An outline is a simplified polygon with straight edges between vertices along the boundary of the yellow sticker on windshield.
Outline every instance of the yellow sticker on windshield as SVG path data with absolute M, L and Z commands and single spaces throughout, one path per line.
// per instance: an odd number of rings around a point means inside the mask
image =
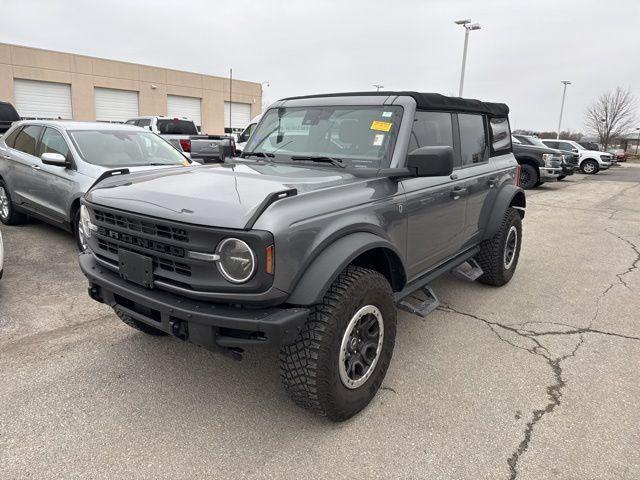
M 190 162 L 189 161 L 185 159 L 183 162 L 183 166 L 188 167 L 186 166 L 190 166 Z
M 373 121 L 370 127 L 371 130 L 381 131 L 385 132 L 389 132 L 392 126 L 392 122 L 377 121 Z

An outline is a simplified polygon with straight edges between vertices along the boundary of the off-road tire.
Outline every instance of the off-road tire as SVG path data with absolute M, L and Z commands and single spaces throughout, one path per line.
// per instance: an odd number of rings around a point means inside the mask
M 598 162 L 594 160 L 589 159 L 584 161 L 583 161 L 580 166 L 580 171 L 581 169 L 582 173 L 589 174 L 597 174 L 600 168 Z M 590 172 L 585 171 L 585 166 L 588 165 L 593 165 L 594 169 Z
M 321 303 L 312 307 L 309 317 L 295 341 L 282 347 L 280 353 L 280 371 L 284 388 L 297 405 L 311 410 L 336 422 L 347 420 L 367 406 L 380 388 L 392 357 L 396 331 L 396 311 L 391 287 L 385 277 L 376 271 L 350 265 L 333 283 Z M 380 354 L 371 375 L 360 387 L 353 389 L 347 388 L 341 380 L 339 370 L 339 357 L 342 338 L 351 319 L 358 310 L 365 305 L 372 305 L 378 308 L 383 317 L 384 333 Z
M 161 330 L 155 328 L 143 322 L 137 320 L 123 313 L 116 311 L 116 313 L 121 320 L 126 324 L 131 327 L 144 333 L 153 336 L 167 336 L 168 334 Z
M 539 181 L 539 176 L 536 168 L 529 164 L 524 163 L 520 165 L 520 186 L 524 189 L 530 189 L 535 187 Z
M 11 198 L 8 188 L 3 180 L 0 180 L 0 187 L 4 188 L 5 193 L 8 200 L 8 205 L 9 213 L 5 219 L 0 213 L 0 221 L 7 225 L 17 225 L 25 222 L 26 218 L 26 215 L 16 211 Z
M 561 176 L 557 177 L 557 181 L 561 181 L 565 179 L 567 175 L 559 175 Z
M 506 212 L 499 229 L 495 235 L 481 244 L 481 251 L 474 257 L 484 272 L 478 279 L 478 281 L 485 284 L 495 286 L 503 286 L 511 280 L 517 265 L 522 242 L 522 221 L 519 213 L 514 207 L 509 207 Z M 517 241 L 514 254 L 515 256 L 509 268 L 505 268 L 505 253 L 507 237 L 513 225 L 517 232 Z

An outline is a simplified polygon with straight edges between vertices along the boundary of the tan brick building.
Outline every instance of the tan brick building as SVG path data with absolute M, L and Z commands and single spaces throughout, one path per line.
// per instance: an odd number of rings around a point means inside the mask
M 229 104 L 229 79 L 225 78 L 85 56 L 0 43 L 0 99 L 14 104 L 20 115 L 26 118 L 65 118 L 77 120 L 123 121 L 136 116 L 155 115 L 186 116 L 192 118 L 206 133 L 219 134 L 230 126 L 229 105 L 234 129 L 243 128 L 250 118 L 260 113 L 262 104 L 262 88 L 260 83 L 233 80 L 231 104 Z

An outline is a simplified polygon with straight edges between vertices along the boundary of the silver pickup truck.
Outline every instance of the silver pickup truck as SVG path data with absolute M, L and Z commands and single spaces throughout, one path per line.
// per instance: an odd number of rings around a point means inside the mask
M 232 137 L 216 135 L 200 135 L 195 123 L 186 117 L 178 118 L 159 116 L 145 116 L 128 120 L 124 123 L 146 128 L 159 135 L 188 157 L 201 163 L 212 163 L 219 162 L 235 154 L 235 143 Z

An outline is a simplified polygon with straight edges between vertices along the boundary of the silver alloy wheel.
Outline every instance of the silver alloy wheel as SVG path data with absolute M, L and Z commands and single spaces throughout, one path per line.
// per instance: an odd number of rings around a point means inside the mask
M 80 218 L 77 224 L 78 238 L 78 242 L 82 253 L 83 252 L 87 249 L 87 239 L 86 234 L 83 223 L 81 219 Z
M 341 344 L 339 356 L 339 372 L 342 383 L 349 389 L 356 389 L 365 383 L 374 371 L 381 352 L 384 338 L 384 322 L 381 312 L 376 306 L 366 305 L 358 310 L 351 319 L 345 330 Z
M 503 261 L 505 270 L 509 270 L 513 264 L 516 256 L 516 252 L 518 244 L 518 232 L 516 226 L 512 225 L 509 230 L 506 239 L 505 243 Z
M 595 164 L 594 166 L 593 162 L 587 161 L 584 166 L 583 168 L 584 172 L 590 174 L 594 172 L 595 170 Z
M 0 187 L 0 217 L 4 220 L 8 219 L 9 215 L 9 199 L 4 187 Z

